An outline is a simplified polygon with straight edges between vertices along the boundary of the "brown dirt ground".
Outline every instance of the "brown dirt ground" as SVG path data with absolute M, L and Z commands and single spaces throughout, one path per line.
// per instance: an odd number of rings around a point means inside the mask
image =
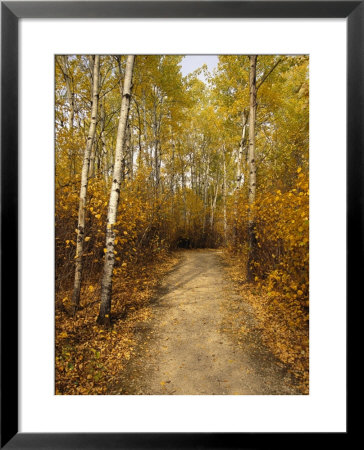
M 110 394 L 168 395 L 189 395 L 193 394 L 208 395 L 237 394 L 254 395 L 301 394 L 292 376 L 263 343 L 251 307 L 236 292 L 233 284 L 226 274 L 218 250 L 188 250 L 181 252 L 181 260 L 174 270 L 163 280 L 161 288 L 153 302 L 151 319 L 146 322 L 141 322 L 135 329 L 138 343 L 134 355 L 120 375 L 120 380 Z M 234 306 L 237 300 L 246 313 L 244 323 L 234 321 Z

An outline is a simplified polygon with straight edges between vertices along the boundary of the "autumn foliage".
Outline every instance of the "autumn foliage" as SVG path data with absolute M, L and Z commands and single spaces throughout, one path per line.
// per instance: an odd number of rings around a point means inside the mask
M 240 282 L 245 280 L 248 250 L 246 243 L 248 231 L 246 226 L 250 214 L 254 214 L 256 243 L 252 265 L 252 270 L 255 275 L 253 284 L 244 288 L 244 296 L 250 300 L 257 310 L 265 340 L 277 356 L 290 366 L 292 370 L 301 381 L 303 393 L 308 391 L 308 330 L 309 308 L 309 200 L 308 179 L 298 167 L 295 187 L 285 192 L 277 191 L 263 195 L 259 195 L 254 205 L 249 206 L 238 193 L 238 219 L 232 215 L 231 228 L 233 232 L 226 257 L 235 279 Z
M 99 306 L 101 281 L 106 250 L 107 219 L 126 56 L 100 56 L 99 102 L 96 129 L 89 165 L 85 220 L 81 297 L 80 308 L 72 315 L 71 304 L 75 266 L 81 175 L 90 121 L 92 92 L 92 56 L 74 55 L 56 58 L 55 227 L 56 348 L 56 392 L 60 394 L 111 394 L 122 366 L 133 354 L 135 324 L 150 315 L 149 303 L 162 277 L 177 260 L 175 250 L 179 248 L 223 247 L 230 272 L 244 295 L 256 309 L 265 342 L 301 381 L 303 393 L 308 389 L 309 223 L 308 120 L 308 57 L 263 55 L 257 57 L 257 111 L 255 131 L 257 177 L 255 202 L 249 202 L 248 118 L 249 114 L 249 65 L 247 56 L 221 55 L 216 70 L 210 74 L 205 66 L 184 78 L 180 70 L 182 56 L 136 55 L 129 115 L 124 140 L 120 197 L 115 228 L 111 329 L 95 324 Z M 247 269 L 253 273 L 253 282 L 247 283 Z M 253 241 L 250 235 L 249 224 L 253 225 Z

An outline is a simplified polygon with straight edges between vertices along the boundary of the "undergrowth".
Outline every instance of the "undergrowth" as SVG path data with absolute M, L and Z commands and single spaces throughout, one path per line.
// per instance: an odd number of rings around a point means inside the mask
M 81 308 L 73 318 L 69 317 L 68 309 L 71 290 L 58 292 L 56 296 L 55 349 L 55 364 L 56 394 L 62 395 L 95 394 L 104 395 L 111 392 L 127 362 L 133 355 L 135 342 L 134 335 L 134 330 L 137 324 L 148 320 L 151 316 L 150 301 L 154 296 L 163 277 L 179 261 L 177 256 L 165 253 L 145 266 L 137 265 L 125 280 L 120 276 L 115 278 L 113 285 L 112 328 L 99 327 L 95 322 L 98 312 L 100 293 L 99 284 L 96 279 L 94 284 L 89 283 L 84 286 L 81 299 Z

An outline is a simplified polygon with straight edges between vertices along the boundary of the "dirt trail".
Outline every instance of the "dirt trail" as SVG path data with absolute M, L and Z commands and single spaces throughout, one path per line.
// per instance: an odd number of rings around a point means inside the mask
M 181 261 L 172 273 L 165 278 L 158 296 L 153 305 L 153 318 L 148 322 L 140 325 L 137 332 L 139 342 L 136 349 L 136 353 L 123 373 L 114 394 L 165 394 L 169 395 L 190 394 L 214 395 L 227 394 L 300 394 L 293 384 L 291 377 L 262 343 L 258 332 L 254 326 L 255 321 L 254 316 L 248 305 L 244 305 L 246 312 L 246 321 L 243 325 L 248 331 L 243 342 L 237 340 L 230 331 L 234 328 L 233 312 L 230 307 L 232 297 L 236 295 L 232 282 L 228 279 L 217 251 L 211 250 L 191 250 L 183 252 Z

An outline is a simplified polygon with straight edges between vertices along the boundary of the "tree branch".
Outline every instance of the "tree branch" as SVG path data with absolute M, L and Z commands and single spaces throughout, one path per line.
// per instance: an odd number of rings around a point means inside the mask
M 279 59 L 274 65 L 269 72 L 265 75 L 264 75 L 262 79 L 259 83 L 256 88 L 256 92 L 264 82 L 279 64 L 281 61 L 282 63 L 282 59 Z

